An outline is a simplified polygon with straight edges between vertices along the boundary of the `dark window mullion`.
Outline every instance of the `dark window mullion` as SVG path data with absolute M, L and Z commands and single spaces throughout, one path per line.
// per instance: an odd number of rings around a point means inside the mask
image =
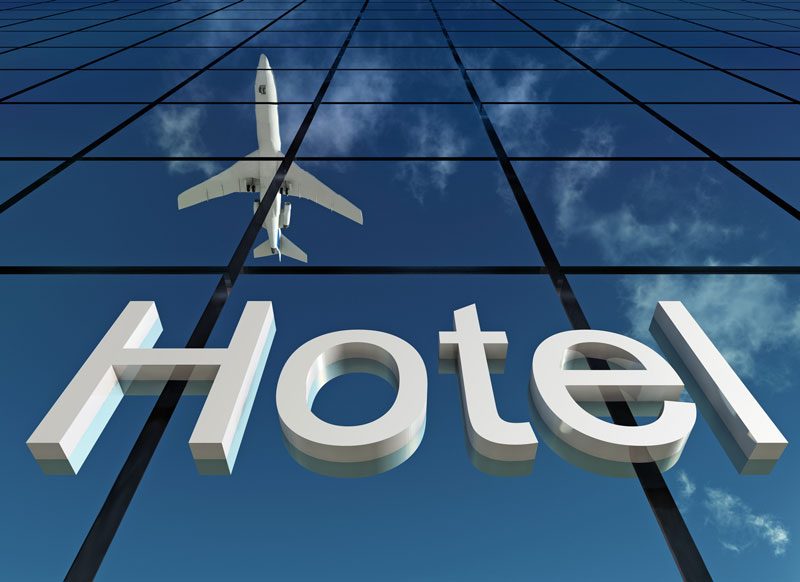
M 553 248 L 495 129 L 465 68 L 433 1 L 429 0 L 469 92 L 516 201 L 546 268 L 564 311 L 574 329 L 590 329 L 590 324 L 560 264 Z M 696 580 L 711 580 L 710 574 L 657 464 L 652 462 L 633 464 L 638 479 L 680 572 L 685 579 Z M 626 401 L 605 403 L 613 421 L 618 425 L 635 426 L 636 421 Z M 608 369 L 607 362 L 590 362 L 592 369 Z

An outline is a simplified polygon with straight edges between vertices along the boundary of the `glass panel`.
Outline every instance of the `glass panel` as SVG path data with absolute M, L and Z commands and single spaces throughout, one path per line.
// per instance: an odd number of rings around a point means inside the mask
M 795 71 L 759 71 L 751 70 L 749 71 L 744 71 L 740 74 L 745 77 L 753 80 L 770 88 L 784 93 L 795 98 L 800 98 L 800 88 L 797 83 Z
M 797 187 L 798 179 L 800 175 L 800 168 L 797 163 L 791 162 L 737 162 L 735 165 L 757 180 L 796 208 L 800 208 L 800 192 Z
M 0 144 L 0 155 L 9 156 L 70 156 L 105 133 L 136 111 L 139 107 L 122 105 L 97 106 L 81 105 L 54 105 L 40 106 L 8 104 L 0 107 L 0 124 L 8 134 L 15 136 L 14 140 L 3 140 Z
M 194 47 L 203 48 L 227 48 L 232 47 L 241 42 L 251 34 L 244 32 L 216 31 L 202 32 L 198 32 L 191 33 L 171 33 L 163 35 L 139 45 L 143 48 L 154 49 L 190 48 Z
M 625 68 L 649 69 L 672 68 L 696 68 L 704 66 L 684 56 L 660 47 L 616 47 L 612 49 L 601 49 L 581 48 L 571 49 L 572 53 L 578 56 L 590 66 L 604 69 Z
M 68 48 L 62 47 L 57 50 L 53 50 L 47 47 L 35 46 L 0 55 L 0 65 L 4 67 L 27 68 L 70 68 L 82 65 L 89 61 L 105 55 L 110 52 L 110 49 L 96 48 Z
M 251 70 L 257 65 L 261 54 L 266 54 L 273 68 L 315 68 L 326 69 L 330 67 L 338 51 L 336 48 L 321 48 L 317 47 L 309 48 L 288 47 L 284 48 L 274 47 L 269 49 L 255 48 L 248 44 L 221 60 L 212 68 L 216 69 L 233 68 Z
M 45 80 L 57 74 L 54 70 L 17 70 L 13 67 L 7 67 L 8 70 L 0 69 L 0 93 L 2 93 L 1 99 L 6 99 L 13 93 L 19 91 L 23 91 L 32 85 Z
M 609 71 L 606 76 L 643 101 L 773 101 L 781 99 L 770 93 L 717 71 Z
M 797 263 L 795 249 L 800 242 L 796 220 L 724 168 L 712 162 L 640 162 L 568 161 L 552 163 L 515 162 L 524 186 L 556 248 L 559 258 L 566 264 L 691 265 L 721 264 L 726 265 L 758 264 L 789 265 Z M 586 133 L 576 140 L 576 150 L 612 151 L 616 138 L 613 130 L 599 130 L 594 134 Z
M 510 156 L 553 156 L 600 155 L 589 152 L 576 152 L 584 135 L 602 136 L 612 130 L 616 137 L 611 150 L 608 143 L 601 146 L 607 151 L 605 155 L 628 156 L 684 156 L 701 155 L 696 149 L 658 121 L 634 105 L 487 105 L 486 108 Z
M 557 71 L 539 70 L 517 71 L 496 71 L 482 70 L 470 72 L 470 76 L 482 100 L 487 101 L 618 101 L 628 102 L 623 96 L 587 70 L 561 70 Z
M 404 20 L 398 20 L 376 17 L 370 17 L 367 13 L 361 20 L 358 30 L 392 31 L 403 30 L 411 28 L 416 30 L 431 31 L 439 31 L 440 27 L 437 21 L 432 18 L 426 19 Z
M 309 26 L 309 30 L 277 30 L 272 27 L 258 35 L 248 42 L 247 46 L 268 46 L 272 48 L 312 46 L 341 46 L 346 36 L 346 32 L 333 32 L 322 30 L 312 30 L 319 27 Z
M 451 101 L 455 100 L 471 102 L 459 71 L 406 71 L 394 70 L 372 71 L 355 71 L 343 70 L 336 73 L 325 96 L 325 102 L 346 101 Z
M 501 47 L 492 49 L 478 48 L 463 48 L 458 51 L 464 64 L 468 68 L 583 68 L 556 48 L 546 48 L 528 49 L 508 47 Z
M 254 100 L 254 82 L 260 58 L 254 54 L 255 59 L 240 69 L 214 69 L 207 71 L 187 85 L 173 94 L 166 102 L 175 101 L 187 101 L 246 102 L 250 111 Z M 270 61 L 271 66 L 278 69 L 273 72 L 281 114 L 296 110 L 297 108 L 282 105 L 286 102 L 313 102 L 327 71 L 286 69 Z
M 800 144 L 793 129 L 800 120 L 800 113 L 793 108 L 780 105 L 762 105 L 756 106 L 736 105 L 710 106 L 699 108 L 677 105 L 661 105 L 654 108 L 722 156 L 790 156 L 800 154 Z
M 87 69 L 73 72 L 56 80 L 49 82 L 16 97 L 13 101 L 45 101 L 56 102 L 85 101 L 116 101 L 121 102 L 140 101 L 146 104 L 155 99 L 188 77 L 192 73 L 185 71 L 163 71 L 109 70 Z M 32 112 L 47 112 L 47 108 L 30 108 Z M 81 109 L 75 109 L 75 114 L 80 117 Z M 57 72 L 49 72 L 47 76 L 55 76 Z M 61 108 L 62 115 L 71 116 Z
M 300 156 L 396 156 L 400 155 L 421 156 L 438 156 L 493 155 L 492 150 L 474 107 L 470 103 L 463 105 L 344 105 L 325 104 L 321 105 L 300 149 Z
M 563 46 L 572 48 L 611 47 L 621 46 L 626 47 L 632 47 L 653 46 L 652 42 L 612 27 L 598 29 L 596 24 L 591 24 L 582 29 L 566 31 L 556 31 L 547 33 L 549 37 Z M 608 26 L 598 20 L 597 25 Z
M 0 43 L 5 48 L 18 47 L 26 44 L 40 41 L 54 36 L 54 33 L 50 33 L 46 31 L 33 32 L 31 31 L 19 31 L 11 29 L 2 29 L 0 32 Z
M 172 69 L 177 68 L 198 69 L 206 66 L 226 50 L 222 48 L 194 47 L 186 48 L 171 48 L 167 50 L 156 48 L 137 47 L 120 52 L 89 66 L 92 69 L 115 69 L 158 68 Z M 105 49 L 106 53 L 117 52 Z
M 782 30 L 776 30 L 772 31 L 748 31 L 746 34 L 747 37 L 753 39 L 783 47 L 791 46 L 800 43 L 800 31 Z
M 391 48 L 351 48 L 346 51 L 341 63 L 342 68 L 410 68 L 453 67 L 454 65 L 450 51 L 445 48 L 430 47 L 420 48 Z
M 551 46 L 549 43 L 537 34 L 531 31 L 507 32 L 463 32 L 456 30 L 450 33 L 451 38 L 456 47 L 473 46 L 485 46 L 489 47 L 504 46 L 536 46 L 547 47 Z
M 364 22 L 362 21 L 352 37 L 351 46 L 355 48 L 369 46 L 410 46 L 414 45 L 433 46 L 447 46 L 439 30 L 425 31 L 378 31 L 365 28 Z
M 47 36 L 48 38 L 54 36 L 59 37 L 36 44 L 40 47 L 74 47 L 78 46 L 103 48 L 108 47 L 121 47 L 138 42 L 151 36 L 151 33 L 145 32 L 114 32 L 96 31 L 92 29 L 88 31 L 70 34 L 64 36 L 52 34 Z
M 800 64 L 800 55 L 795 55 L 769 48 L 761 47 L 751 47 L 749 48 L 700 48 L 686 49 L 686 52 L 722 68 L 798 68 Z M 749 20 L 748 24 L 754 22 Z
M 693 31 L 669 32 L 647 32 L 647 36 L 663 43 L 673 46 L 678 46 L 682 45 L 687 46 L 724 45 L 733 47 L 740 46 L 756 46 L 756 43 L 745 38 L 741 38 L 720 32 L 716 32 L 712 30 L 695 30 Z M 751 38 L 755 38 L 754 34 L 748 32 L 745 36 Z

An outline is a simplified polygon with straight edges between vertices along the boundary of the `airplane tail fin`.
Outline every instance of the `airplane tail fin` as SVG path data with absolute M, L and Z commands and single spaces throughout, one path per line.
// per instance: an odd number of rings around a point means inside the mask
M 285 236 L 284 234 L 280 236 L 279 248 L 276 252 L 272 250 L 271 241 L 266 241 L 257 246 L 254 250 L 254 257 L 257 258 L 278 254 L 279 258 L 283 255 L 302 262 L 307 263 L 308 261 L 307 254 Z

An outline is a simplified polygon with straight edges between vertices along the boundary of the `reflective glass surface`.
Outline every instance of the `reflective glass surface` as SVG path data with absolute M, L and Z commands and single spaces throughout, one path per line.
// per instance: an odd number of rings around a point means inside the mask
M 0 353 L 6 399 L 0 422 L 6 464 L 0 578 L 12 580 L 254 580 L 512 580 L 534 577 L 558 580 L 794 580 L 800 568 L 794 543 L 798 531 L 795 380 L 800 339 L 797 124 L 800 3 L 735 0 L 724 2 L 572 0 L 341 0 L 115 0 L 0 0 L 0 322 L 5 326 Z M 698 417 L 681 456 L 662 463 L 600 463 L 565 446 L 567 427 L 550 430 L 530 398 L 531 359 L 538 344 L 555 333 L 588 326 L 627 335 L 675 359 L 648 331 L 656 302 L 681 300 L 790 443 L 778 462 L 757 474 L 736 455 L 727 434 L 689 381 L 680 399 L 698 404 Z M 277 329 L 230 477 L 199 475 L 187 443 L 207 399 L 200 396 L 125 396 L 75 477 L 45 475 L 24 443 L 129 301 L 156 301 L 163 329 L 155 348 L 226 348 L 248 301 L 273 301 Z M 276 407 L 276 389 L 284 365 L 299 346 L 323 333 L 375 329 L 408 341 L 424 363 L 427 393 L 424 437 L 377 471 L 316 462 L 286 441 Z M 504 421 L 530 425 L 539 442 L 533 465 L 488 460 L 470 444 L 460 381 L 439 359 L 438 331 L 453 331 L 455 310 L 474 304 L 484 331 L 505 331 L 509 345 L 504 369 L 491 362 L 494 407 Z M 380 421 L 396 400 L 392 383 L 351 362 L 307 407 L 327 423 L 351 426 Z M 610 423 L 653 423 L 640 407 L 599 403 L 584 410 Z M 619 365 L 566 359 L 563 366 Z

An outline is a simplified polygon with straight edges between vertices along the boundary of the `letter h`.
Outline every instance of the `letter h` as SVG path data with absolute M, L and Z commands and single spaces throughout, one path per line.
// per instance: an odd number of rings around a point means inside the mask
M 185 394 L 208 395 L 188 444 L 199 472 L 205 474 L 231 474 L 276 329 L 271 302 L 248 302 L 227 348 L 179 349 L 152 349 L 163 330 L 155 303 L 150 301 L 131 301 L 126 307 L 27 441 L 27 445 L 44 472 L 54 474 L 77 474 L 124 395 L 159 395 L 167 381 L 187 381 Z

